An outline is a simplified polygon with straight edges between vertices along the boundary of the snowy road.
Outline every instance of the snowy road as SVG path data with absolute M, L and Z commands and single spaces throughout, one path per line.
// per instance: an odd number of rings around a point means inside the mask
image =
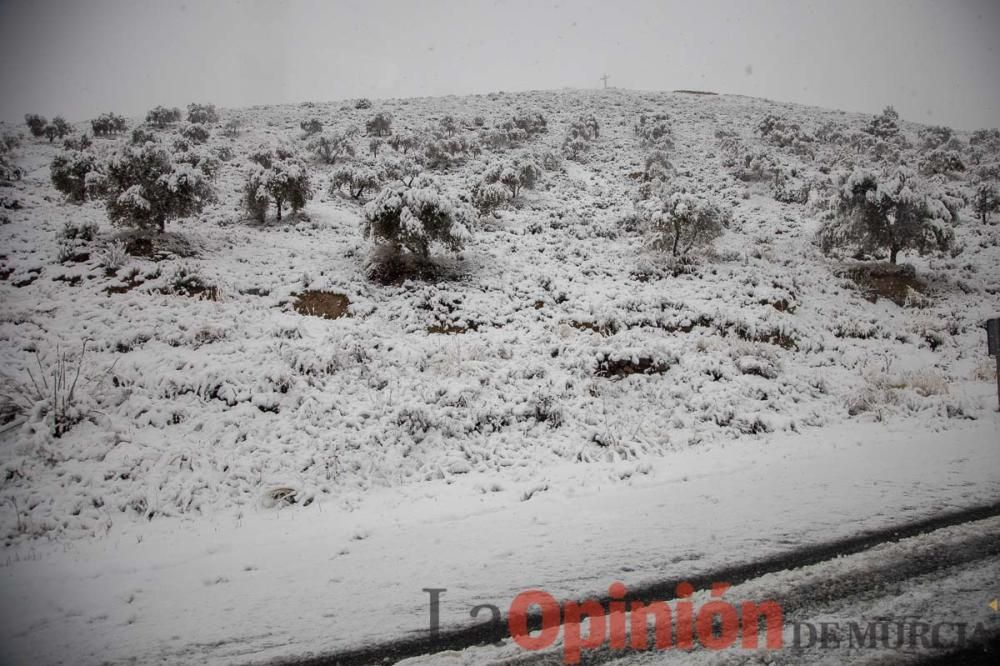
M 635 590 L 663 580 L 697 580 L 718 571 L 873 531 L 996 502 L 1000 497 L 1000 419 L 996 415 L 939 433 L 865 424 L 672 452 L 626 481 L 607 482 L 608 474 L 622 474 L 623 465 L 573 465 L 547 472 L 545 484 L 483 492 L 487 479 L 471 474 L 402 488 L 371 490 L 362 502 L 159 522 L 123 522 L 104 538 L 65 544 L 36 543 L 13 552 L 0 571 L 0 597 L 6 600 L 0 620 L 0 663 L 86 664 L 107 662 L 245 664 L 328 655 L 428 634 L 428 587 L 444 588 L 440 615 L 442 632 L 471 626 L 470 608 L 488 602 L 505 610 L 520 591 L 540 587 L 560 599 L 585 599 L 605 592 L 615 579 Z M 970 563 L 957 599 L 981 614 L 998 577 L 995 558 Z M 777 572 L 732 589 L 733 600 L 760 592 L 791 594 Z M 943 593 L 934 582 L 913 589 L 914 607 L 925 613 L 919 602 Z M 851 555 L 855 560 L 888 561 L 889 550 Z M 969 545 L 979 536 L 958 526 L 955 535 Z M 986 545 L 1000 541 L 995 520 L 986 534 Z M 892 582 L 887 595 L 902 594 L 911 583 Z M 860 579 L 855 584 L 867 589 L 873 579 Z M 804 614 L 823 609 L 802 605 Z M 865 611 L 859 604 L 849 618 Z

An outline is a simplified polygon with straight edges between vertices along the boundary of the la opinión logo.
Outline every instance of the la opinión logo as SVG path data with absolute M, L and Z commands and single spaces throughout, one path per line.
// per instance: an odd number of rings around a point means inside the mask
M 560 603 L 553 595 L 538 589 L 523 591 L 513 599 L 508 609 L 507 631 L 516 644 L 527 650 L 536 651 L 550 648 L 562 635 L 564 663 L 579 664 L 583 650 L 596 650 L 607 645 L 610 649 L 645 651 L 653 646 L 658 650 L 675 649 L 689 650 L 699 645 L 712 650 L 726 649 L 737 644 L 746 649 L 756 649 L 761 646 L 760 636 L 763 625 L 764 646 L 769 649 L 783 648 L 783 613 L 780 604 L 771 600 L 761 602 L 745 601 L 737 606 L 722 598 L 731 585 L 727 583 L 713 583 L 709 600 L 696 607 L 693 586 L 685 581 L 676 586 L 676 601 L 655 601 L 648 603 L 628 599 L 626 586 L 619 581 L 609 585 L 607 601 L 593 599 Z M 436 640 L 438 635 L 440 598 L 443 588 L 424 588 L 431 596 L 431 640 Z M 502 634 L 499 607 L 483 603 L 472 610 L 471 616 L 476 617 L 484 610 L 490 611 L 496 637 Z

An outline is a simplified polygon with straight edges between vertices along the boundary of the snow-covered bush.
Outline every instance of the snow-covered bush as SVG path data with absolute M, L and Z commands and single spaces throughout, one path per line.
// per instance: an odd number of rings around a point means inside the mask
M 148 142 L 153 142 L 157 140 L 156 135 L 143 127 L 137 127 L 133 129 L 130 138 L 131 145 L 141 145 Z
M 372 166 L 361 164 L 339 166 L 330 176 L 330 190 L 331 194 L 343 188 L 353 199 L 359 199 L 366 191 L 370 191 L 379 187 L 383 182 L 382 174 Z
M 38 114 L 27 114 L 24 116 L 26 125 L 27 125 L 32 135 L 37 138 L 44 136 L 44 127 L 48 124 L 46 118 Z
M 954 244 L 953 224 L 957 219 L 957 213 L 963 203 L 941 188 L 939 183 L 918 180 L 912 171 L 903 166 L 877 174 L 868 170 L 857 169 L 847 178 L 839 193 L 836 213 L 822 225 L 819 234 L 820 245 L 826 253 L 835 248 L 851 247 L 868 254 L 888 251 L 890 263 L 895 264 L 899 253 L 906 250 L 916 250 L 922 254 L 933 250 L 944 251 L 951 249 Z
M 98 161 L 95 155 L 88 151 L 70 150 L 61 152 L 54 157 L 50 167 L 50 176 L 52 184 L 57 190 L 66 195 L 69 201 L 76 203 L 84 202 L 88 197 L 88 174 L 97 171 Z M 97 194 L 91 190 L 90 195 Z M 91 185 L 95 181 L 91 179 Z
M 43 129 L 43 133 L 50 143 L 57 138 L 62 138 L 73 132 L 72 128 L 65 119 L 60 116 L 55 116 Z
M 528 138 L 547 131 L 547 119 L 540 111 L 534 110 L 524 111 L 515 114 L 511 121 L 515 127 L 523 131 Z
M 439 243 L 454 252 L 460 251 L 471 235 L 468 228 L 469 214 L 462 204 L 447 197 L 437 188 L 429 184 L 425 186 L 409 188 L 395 185 L 384 188 L 364 209 L 363 235 L 378 244 L 388 244 L 394 254 L 404 249 L 424 259 L 429 256 L 432 243 Z
M 123 133 L 127 127 L 127 120 L 123 117 L 110 112 L 99 115 L 99 117 L 91 121 L 92 132 L 96 136 L 106 136 Z
M 162 129 L 181 120 L 182 116 L 182 111 L 178 108 L 168 108 L 161 106 L 157 106 L 149 111 L 146 116 L 145 121 L 158 129 Z
M 639 213 L 646 225 L 649 236 L 649 244 L 652 249 L 669 253 L 675 257 L 687 255 L 693 249 L 710 246 L 716 238 L 722 235 L 724 229 L 728 224 L 729 216 L 721 207 L 714 202 L 702 196 L 684 192 L 676 192 L 640 206 Z
M 504 162 L 492 164 L 483 174 L 480 181 L 484 185 L 499 183 L 508 189 L 512 198 L 516 198 L 523 189 L 533 189 L 541 175 L 542 170 L 530 157 L 519 157 Z
M 369 151 L 373 159 L 377 158 L 378 152 L 385 143 L 383 139 L 377 137 L 373 137 L 373 138 L 369 140 Z
M 408 157 L 399 158 L 390 156 L 384 157 L 379 161 L 378 166 L 386 181 L 398 180 L 408 187 L 412 186 L 417 177 L 423 172 L 422 166 L 418 161 Z
M 952 129 L 944 126 L 928 126 L 919 130 L 918 136 L 921 140 L 921 149 L 926 150 L 932 150 L 937 148 L 948 142 L 952 137 L 953 134 Z
M 507 203 L 511 197 L 510 191 L 502 184 L 498 182 L 491 183 L 479 182 L 474 188 L 472 194 L 472 203 L 481 216 L 485 216 L 491 214 L 497 209 Z
M 20 135 L 7 132 L 0 136 L 0 182 L 8 183 L 13 181 L 20 180 L 23 174 L 22 169 L 13 163 L 13 153 L 20 145 L 21 140 Z
M 337 132 L 324 134 L 312 139 L 308 145 L 308 149 L 312 152 L 325 164 L 335 164 L 339 158 L 348 156 L 352 157 L 356 154 L 356 150 L 349 134 Z
M 218 122 L 219 118 L 216 108 L 213 104 L 204 104 L 192 103 L 187 106 L 187 119 L 189 123 L 196 124 L 208 124 Z
M 368 109 L 372 107 L 372 103 L 369 99 L 365 98 L 359 98 L 355 103 L 355 109 L 363 110 Z
M 934 149 L 924 155 L 919 164 L 919 169 L 920 173 L 925 175 L 948 174 L 965 171 L 965 165 L 960 156 L 956 151 L 943 149 Z
M 634 131 L 639 140 L 641 145 L 645 148 L 657 147 L 668 149 L 673 147 L 672 132 L 669 122 L 665 119 L 659 119 L 649 120 L 643 115 L 634 127 Z
M 77 223 L 68 220 L 63 226 L 60 232 L 60 237 L 65 240 L 77 240 L 86 242 L 90 242 L 96 237 L 99 230 L 97 223 L 91 221 L 87 222 Z
M 991 214 L 1000 211 L 1000 191 L 994 183 L 988 182 L 981 182 L 976 187 L 972 202 L 973 209 L 978 217 L 984 224 L 988 222 Z
M 880 114 L 873 117 L 866 126 L 864 131 L 873 136 L 885 139 L 892 138 L 899 134 L 899 126 L 898 128 L 899 114 L 892 106 L 887 106 Z
M 387 142 L 395 151 L 400 152 L 405 155 L 409 151 L 418 147 L 421 143 L 420 138 L 412 132 L 405 131 L 395 133 L 389 138 Z
M 450 137 L 454 136 L 458 129 L 458 124 L 455 118 L 450 115 L 445 115 L 440 119 L 438 123 L 440 130 L 445 136 Z
M 125 243 L 119 240 L 114 240 L 106 245 L 99 253 L 99 265 L 109 272 L 115 272 L 120 269 L 124 265 L 128 258 L 127 247 Z
M 255 164 L 248 175 L 243 188 L 243 207 L 256 219 L 263 223 L 271 199 L 275 204 L 278 221 L 282 219 L 283 209 L 286 204 L 291 208 L 293 214 L 299 211 L 312 196 L 313 192 L 307 167 L 301 159 L 280 147 L 272 150 L 260 149 L 255 151 L 252 158 Z
M 434 136 L 423 143 L 423 161 L 429 169 L 443 169 L 467 159 L 470 155 L 478 154 L 480 149 L 478 143 L 461 136 L 449 138 L 442 136 Z
M 392 116 L 387 112 L 379 112 L 366 122 L 366 134 L 379 137 L 391 135 Z
M 210 136 L 209 130 L 200 124 L 187 124 L 181 128 L 179 133 L 184 139 L 192 144 L 201 144 L 206 142 Z
M 320 133 L 323 129 L 323 124 L 320 120 L 313 118 L 306 121 L 300 122 L 300 126 L 306 137 Z
M 141 146 L 119 146 L 99 169 L 103 175 L 101 187 L 109 218 L 114 224 L 146 230 L 155 229 L 162 233 L 168 220 L 185 217 L 201 211 L 204 205 L 213 198 L 213 192 L 204 174 L 189 164 L 176 164 L 169 151 L 157 143 L 146 143 Z

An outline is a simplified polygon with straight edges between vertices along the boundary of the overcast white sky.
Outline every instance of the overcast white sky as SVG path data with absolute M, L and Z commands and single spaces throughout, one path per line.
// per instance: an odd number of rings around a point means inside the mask
M 0 119 L 19 121 L 26 111 L 83 120 L 107 110 L 138 116 L 157 104 L 182 107 L 192 100 L 231 106 L 359 97 L 415 96 L 600 86 L 599 76 L 607 72 L 612 86 L 657 90 L 696 88 L 871 113 L 892 103 L 905 119 L 969 129 L 1000 126 L 1000 2 L 996 0 L 907 1 L 869 0 L 776 1 L 560 0 L 327 0 L 0 0 Z

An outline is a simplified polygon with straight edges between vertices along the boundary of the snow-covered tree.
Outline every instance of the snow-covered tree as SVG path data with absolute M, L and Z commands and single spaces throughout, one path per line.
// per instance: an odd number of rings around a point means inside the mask
M 420 146 L 421 142 L 419 136 L 411 132 L 404 131 L 393 134 L 387 141 L 390 146 L 396 151 L 406 154 L 411 150 L 415 149 Z
M 500 183 L 509 190 L 512 198 L 516 198 L 523 189 L 533 189 L 542 173 L 541 168 L 531 159 L 527 157 L 521 157 L 491 165 L 482 175 L 481 180 L 482 184 Z
M 262 145 L 251 152 L 250 159 L 254 164 L 250 171 L 244 184 L 242 202 L 244 209 L 263 223 L 270 202 L 274 201 L 278 221 L 282 219 L 283 211 L 286 204 L 290 207 L 293 213 L 298 212 L 314 194 L 307 167 L 302 159 L 297 156 L 292 149 L 285 145 L 271 146 Z
M 489 215 L 508 202 L 511 198 L 510 190 L 502 184 L 498 182 L 488 183 L 480 182 L 473 188 L 472 197 L 472 203 L 481 216 Z
M 113 113 L 109 112 L 100 115 L 99 117 L 91 121 L 92 132 L 96 136 L 106 136 L 123 133 L 127 128 L 127 122 L 125 118 Z
M 655 250 L 668 252 L 675 257 L 687 255 L 691 250 L 711 245 L 714 240 L 721 235 L 728 224 L 728 215 L 719 205 L 705 197 L 685 192 L 675 192 L 639 206 L 639 215 L 646 224 L 650 239 L 650 246 Z
M 206 142 L 210 136 L 209 130 L 200 124 L 186 124 L 180 129 L 179 134 L 187 141 L 193 144 L 201 144 Z
M 206 104 L 190 103 L 187 108 L 187 119 L 189 123 L 196 124 L 209 124 L 218 122 L 219 118 L 216 108 L 213 104 Z
M 358 199 L 366 192 L 377 188 L 382 184 L 383 178 L 381 173 L 372 166 L 366 165 L 353 164 L 339 167 L 333 173 L 330 178 L 330 190 L 331 194 L 341 189 L 345 189 L 352 198 Z
M 991 214 L 1000 211 L 1000 191 L 994 183 L 990 182 L 981 182 L 976 187 L 972 203 L 975 213 L 984 224 L 988 222 Z
M 366 123 L 366 134 L 378 137 L 387 136 L 392 133 L 391 127 L 392 121 L 392 116 L 387 112 L 379 112 L 368 121 Z
M 422 258 L 428 257 L 433 243 L 439 243 L 454 252 L 460 251 L 471 235 L 468 227 L 469 215 L 464 205 L 449 198 L 433 185 L 409 188 L 397 184 L 382 189 L 377 196 L 364 207 L 363 233 L 366 238 L 372 238 L 376 244 L 388 244 L 395 254 L 404 249 Z
M 50 166 L 50 177 L 54 187 L 59 191 L 67 196 L 68 200 L 75 203 L 86 201 L 88 194 L 88 175 L 97 170 L 98 160 L 93 153 L 83 150 L 65 150 L 56 155 Z
M 113 224 L 163 232 L 168 220 L 186 217 L 199 212 L 213 197 L 212 189 L 203 173 L 190 165 L 175 163 L 169 151 L 158 143 L 150 142 L 138 146 L 120 145 L 100 168 L 103 178 L 100 184 L 109 218 Z
M 60 116 L 56 116 L 48 123 L 44 127 L 43 132 L 50 143 L 56 138 L 62 138 L 73 132 L 72 128 L 66 120 Z
M 412 186 L 415 180 L 420 176 L 423 171 L 423 167 L 418 161 L 408 157 L 401 158 L 389 156 L 379 160 L 378 169 L 387 181 L 398 180 L 408 187 Z
M 892 106 L 887 106 L 880 114 L 873 117 L 865 128 L 865 132 L 871 135 L 884 139 L 893 138 L 899 134 L 899 126 L 898 128 L 899 114 Z
M 161 106 L 157 106 L 150 110 L 146 116 L 146 122 L 159 129 L 162 129 L 181 120 L 182 114 L 180 108 L 168 108 Z
M 836 214 L 821 226 L 819 240 L 824 251 L 846 247 L 854 248 L 868 254 L 888 251 L 891 264 L 896 264 L 899 253 L 908 250 L 916 250 L 921 253 L 950 250 L 955 242 L 953 226 L 963 202 L 946 191 L 938 181 L 921 180 L 908 168 L 900 166 L 877 174 L 863 169 L 856 169 L 845 181 L 839 192 Z
M 307 137 L 320 133 L 323 129 L 323 124 L 320 120 L 313 118 L 300 123 L 300 127 Z
M 933 150 L 945 144 L 952 138 L 953 134 L 952 129 L 944 126 L 927 126 L 919 130 L 918 135 L 921 141 L 921 149 L 926 150 Z
M 454 136 L 458 129 L 458 124 L 455 118 L 450 115 L 444 115 L 439 121 L 440 130 L 445 136 L 450 137 Z
M 25 122 L 33 136 L 39 138 L 45 135 L 44 130 L 47 124 L 48 124 L 46 118 L 37 114 L 25 114 Z
M 308 149 L 312 152 L 325 164 L 334 164 L 342 157 L 353 157 L 356 153 L 356 149 L 349 135 L 345 133 L 326 133 L 314 138 L 308 145 Z

